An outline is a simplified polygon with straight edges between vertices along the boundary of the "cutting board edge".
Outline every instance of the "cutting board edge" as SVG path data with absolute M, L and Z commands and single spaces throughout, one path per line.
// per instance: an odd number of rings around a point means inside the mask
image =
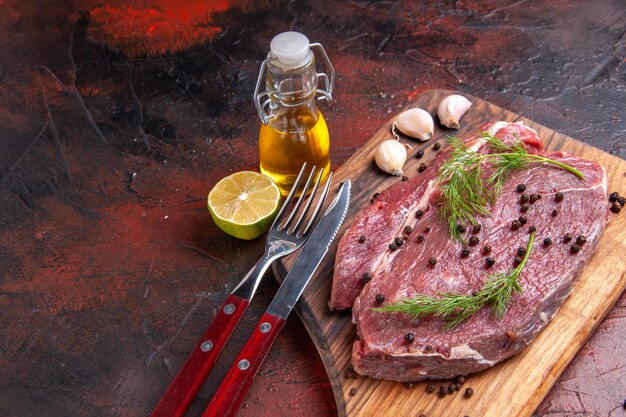
M 605 310 L 601 316 L 594 320 L 592 320 L 592 324 L 586 332 L 585 337 L 577 341 L 577 344 L 568 344 L 566 350 L 567 354 L 562 355 L 560 360 L 551 368 L 547 376 L 542 381 L 541 388 L 536 390 L 530 399 L 521 411 L 529 415 L 535 412 L 541 403 L 546 397 L 558 379 L 572 361 L 576 355 L 592 336 L 597 328 L 607 315 L 620 297 L 622 293 L 626 290 L 626 270 L 621 276 L 621 291 L 616 291 L 614 296 L 609 301 L 610 307 Z
M 329 345 L 322 335 L 321 329 L 314 317 L 311 306 L 301 298 L 297 303 L 295 307 L 296 313 L 302 322 L 309 335 L 313 341 L 320 358 L 321 358 L 330 382 L 338 413 L 338 417 L 345 417 L 346 404 L 343 394 L 343 390 L 340 383 L 338 374 L 329 370 L 337 369 L 336 362 L 333 356 L 327 354 L 330 349 Z M 273 274 L 281 284 L 288 271 L 281 263 L 275 262 L 272 267 Z

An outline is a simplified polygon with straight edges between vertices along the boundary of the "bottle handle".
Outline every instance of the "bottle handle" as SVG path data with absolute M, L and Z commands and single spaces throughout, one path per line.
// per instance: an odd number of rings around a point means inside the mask
M 317 48 L 324 62 L 326 69 L 329 74 L 323 73 L 317 73 L 318 81 L 321 79 L 324 81 L 325 89 L 317 88 L 317 93 L 322 96 L 317 98 L 320 100 L 327 100 L 329 103 L 332 102 L 332 95 L 334 87 L 335 77 L 335 71 L 326 52 L 323 47 L 320 43 L 313 43 L 309 45 L 311 50 Z
M 262 63 L 260 68 L 258 77 L 254 93 L 254 99 L 255 107 L 257 111 L 259 117 L 264 124 L 268 124 L 269 119 L 267 113 L 265 109 L 270 103 L 269 92 L 266 90 L 262 92 L 259 91 L 264 77 L 267 63 L 268 59 L 265 59 Z

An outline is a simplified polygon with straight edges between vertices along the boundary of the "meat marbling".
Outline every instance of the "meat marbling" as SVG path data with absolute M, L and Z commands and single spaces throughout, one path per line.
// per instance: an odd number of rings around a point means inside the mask
M 541 142 L 535 131 L 521 124 L 499 122 L 481 127 L 506 142 L 522 139 L 530 153 L 537 153 L 570 165 L 584 173 L 584 181 L 560 168 L 546 164 L 532 164 L 530 168 L 515 171 L 504 186 L 500 197 L 490 209 L 491 217 L 476 217 L 482 227 L 479 233 L 469 230 L 464 233 L 466 241 L 473 235 L 479 238 L 479 244 L 465 247 L 471 251 L 468 257 L 461 257 L 463 245 L 450 239 L 448 227 L 435 204 L 439 196 L 439 188 L 434 179 L 441 164 L 448 156 L 446 151 L 441 151 L 429 168 L 416 178 L 390 187 L 358 215 L 339 243 L 330 307 L 336 309 L 351 308 L 359 339 L 353 344 L 352 363 L 358 373 L 375 378 L 402 381 L 449 378 L 482 370 L 515 354 L 525 347 L 550 320 L 571 291 L 574 281 L 590 258 L 609 218 L 606 174 L 600 165 L 562 152 L 543 152 Z M 488 275 L 511 268 L 518 247 L 527 247 L 530 226 L 536 227 L 536 238 L 530 256 L 519 277 L 523 290 L 522 295 L 514 295 L 504 316 L 499 320 L 494 318 L 490 307 L 486 307 L 450 331 L 441 319 L 433 316 L 415 320 L 405 314 L 376 312 L 371 309 L 418 293 L 434 295 L 446 292 L 469 294 L 481 288 Z M 515 186 L 522 183 L 526 185 L 526 194 L 540 194 L 542 198 L 531 204 L 527 212 L 521 212 L 520 195 Z M 396 236 L 401 236 L 407 224 L 414 229 L 400 249 L 391 252 L 388 246 Z M 473 137 L 464 141 L 467 145 L 481 152 L 489 150 L 482 139 Z M 487 267 L 482 249 L 486 244 L 492 247 L 493 266 Z M 587 237 L 578 254 L 570 249 L 579 234 Z M 529 221 L 517 230 L 512 230 L 511 222 L 522 215 Z M 568 232 L 574 239 L 566 244 L 562 237 Z M 414 341 L 406 342 L 405 334 L 414 333 Z M 427 262 L 432 256 L 439 261 L 433 267 Z M 378 294 L 385 296 L 383 304 L 375 302 Z M 561 202 L 554 198 L 559 190 L 564 196 Z M 552 245 L 543 245 L 544 238 L 551 238 Z M 362 279 L 365 272 L 372 278 L 367 282 Z M 425 211 L 421 217 L 416 217 L 416 210 Z M 360 236 L 366 236 L 366 242 L 359 242 Z

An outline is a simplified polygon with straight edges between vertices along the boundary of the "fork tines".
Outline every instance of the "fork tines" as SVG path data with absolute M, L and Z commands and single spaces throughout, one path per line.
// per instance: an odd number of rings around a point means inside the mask
M 307 165 L 305 161 L 294 183 L 277 216 L 273 226 L 277 226 L 277 230 L 284 230 L 288 234 L 292 234 L 298 230 L 296 237 L 301 237 L 309 232 L 319 213 L 326 197 L 331 183 L 332 173 L 330 174 L 322 193 L 306 227 L 299 229 L 303 221 L 307 215 L 315 197 L 325 170 L 313 166 L 301 191 L 300 198 L 294 203 L 294 196 L 300 187 Z M 283 222 L 285 216 L 288 218 Z M 307 203 L 303 203 L 305 199 Z M 293 206 L 290 211 L 288 210 Z

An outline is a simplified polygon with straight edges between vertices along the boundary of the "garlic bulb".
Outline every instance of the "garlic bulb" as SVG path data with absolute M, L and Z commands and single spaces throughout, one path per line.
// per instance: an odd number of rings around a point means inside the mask
M 434 122 L 432 116 L 424 110 L 419 108 L 412 108 L 400 113 L 396 119 L 394 125 L 405 135 L 423 140 L 428 140 L 432 137 L 434 129 Z
M 375 156 L 375 161 L 378 167 L 384 171 L 395 176 L 402 176 L 403 172 L 402 168 L 406 162 L 407 156 L 407 152 L 405 146 L 398 141 L 390 139 L 383 142 L 377 148 Z
M 460 128 L 459 121 L 468 110 L 472 104 L 468 99 L 460 95 L 449 95 L 440 102 L 438 109 L 438 115 L 440 122 L 448 128 L 456 129 Z

